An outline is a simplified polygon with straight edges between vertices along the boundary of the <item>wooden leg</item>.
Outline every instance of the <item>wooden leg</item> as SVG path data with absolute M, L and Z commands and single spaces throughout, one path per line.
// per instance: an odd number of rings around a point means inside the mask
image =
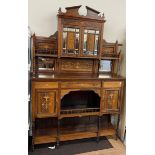
M 108 123 L 112 122 L 111 121 L 111 116 L 112 115 L 108 114 Z
M 89 117 L 89 122 L 90 120 L 90 115 Z
M 98 125 L 97 138 L 97 142 L 99 142 L 100 136 L 100 124 L 101 118 L 102 117 L 98 116 Z
M 32 125 L 32 149 L 31 149 L 33 153 L 34 149 L 34 141 L 35 133 L 34 135 L 35 131 L 35 122 L 33 122 Z
M 116 138 L 115 139 L 117 140 L 119 128 L 120 116 L 120 114 L 118 114 L 117 124 L 116 133 Z
M 59 139 L 57 139 L 57 144 L 56 142 L 57 146 L 57 150 L 59 148 L 60 144 Z
M 57 126 L 58 124 L 57 129 L 57 148 L 59 148 L 60 142 L 60 137 L 59 139 L 60 135 L 60 120 L 58 118 L 58 122 Z
M 125 142 L 126 136 L 126 128 L 125 126 L 124 138 L 123 137 L 123 142 Z
M 34 139 L 32 135 L 32 149 L 31 149 L 33 153 L 34 149 Z
M 113 134 L 113 139 L 117 140 L 118 138 L 116 133 L 114 136 Z

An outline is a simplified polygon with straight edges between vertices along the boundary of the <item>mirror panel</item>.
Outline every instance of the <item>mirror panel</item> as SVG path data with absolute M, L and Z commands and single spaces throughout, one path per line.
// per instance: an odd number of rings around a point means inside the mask
M 112 63 L 111 60 L 100 60 L 100 67 L 99 71 L 102 72 L 111 72 L 111 67 Z
M 38 70 L 41 71 L 47 71 L 45 70 L 50 71 L 54 71 L 55 69 L 55 59 L 52 58 L 38 57 Z

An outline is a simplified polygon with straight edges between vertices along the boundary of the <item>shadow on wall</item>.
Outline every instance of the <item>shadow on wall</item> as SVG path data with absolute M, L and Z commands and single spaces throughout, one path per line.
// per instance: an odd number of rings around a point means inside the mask
M 125 132 L 126 124 L 126 86 L 125 84 L 124 92 L 125 96 L 124 94 L 124 101 L 122 109 L 120 116 L 119 132 L 119 135 L 122 141 L 124 141 Z M 120 75 L 121 75 L 125 77 L 126 77 L 126 39 L 123 39 L 125 40 L 121 43 L 123 43 L 122 52 L 122 59 L 120 63 Z

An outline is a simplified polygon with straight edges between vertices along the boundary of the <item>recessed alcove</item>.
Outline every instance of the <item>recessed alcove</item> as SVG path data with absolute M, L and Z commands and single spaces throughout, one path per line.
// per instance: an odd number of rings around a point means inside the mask
M 61 114 L 67 114 L 76 113 L 91 112 L 95 112 L 99 111 L 100 105 L 100 96 L 92 90 L 80 90 L 78 91 L 71 91 L 67 94 L 61 99 Z

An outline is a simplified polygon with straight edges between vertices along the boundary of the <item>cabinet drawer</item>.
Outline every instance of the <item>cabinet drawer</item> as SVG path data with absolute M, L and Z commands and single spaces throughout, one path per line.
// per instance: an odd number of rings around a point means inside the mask
M 84 82 L 65 82 L 61 83 L 61 88 L 100 88 L 101 87 L 101 83 L 96 81 L 97 82 L 92 81 L 92 82 L 87 81 L 89 82 L 86 81 Z
M 106 88 L 120 88 L 122 86 L 122 82 L 120 81 L 110 81 L 112 82 L 108 81 L 110 82 L 103 82 L 103 87 Z
M 34 85 L 35 88 L 58 88 L 58 82 L 35 82 Z

